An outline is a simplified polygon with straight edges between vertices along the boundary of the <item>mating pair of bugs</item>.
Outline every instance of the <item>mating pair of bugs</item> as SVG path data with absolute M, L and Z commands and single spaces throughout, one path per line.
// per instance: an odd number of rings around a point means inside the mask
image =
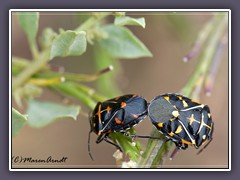
M 92 131 L 98 135 L 96 143 L 100 143 L 103 140 L 115 146 L 121 150 L 120 146 L 114 142 L 109 137 L 110 132 L 119 132 L 132 137 L 149 138 L 158 139 L 158 138 L 147 136 L 142 136 L 134 134 L 129 134 L 127 130 L 140 122 L 148 115 L 152 123 L 158 130 L 161 133 L 169 140 L 173 141 L 176 145 L 177 149 L 186 149 L 190 145 L 194 146 L 197 150 L 203 143 L 207 142 L 203 148 L 198 152 L 200 153 L 211 142 L 214 124 L 211 117 L 210 111 L 208 106 L 195 101 L 179 94 L 167 93 L 168 94 L 163 94 L 156 97 L 149 103 L 141 96 L 131 94 L 122 96 L 107 100 L 103 102 L 98 102 L 90 117 L 90 129 L 88 141 L 88 149 L 90 157 L 92 158 L 90 151 L 90 135 Z

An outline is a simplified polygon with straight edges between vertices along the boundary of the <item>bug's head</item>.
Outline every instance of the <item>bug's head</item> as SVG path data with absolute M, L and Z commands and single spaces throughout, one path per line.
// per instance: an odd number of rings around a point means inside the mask
M 88 149 L 89 155 L 93 161 L 93 159 L 90 151 L 90 136 L 92 132 L 93 132 L 99 136 L 99 132 L 100 133 L 102 128 L 101 125 L 101 109 L 102 103 L 100 102 L 98 102 L 93 111 L 89 113 L 89 117 L 90 129 L 88 139 Z
M 102 128 L 101 119 L 101 108 L 102 104 L 101 102 L 97 102 L 99 103 L 97 104 L 92 112 L 92 113 L 89 114 L 90 131 L 91 132 L 93 132 L 98 135 Z
M 90 131 L 95 133 L 98 134 L 98 122 L 96 116 L 93 115 L 89 117 L 90 127 Z

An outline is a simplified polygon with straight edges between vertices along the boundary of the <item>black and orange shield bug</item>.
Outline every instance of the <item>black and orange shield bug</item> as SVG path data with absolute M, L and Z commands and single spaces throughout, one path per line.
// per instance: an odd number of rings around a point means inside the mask
M 103 102 L 98 102 L 90 116 L 90 128 L 88 144 L 88 149 L 90 157 L 92 158 L 90 151 L 90 137 L 91 131 L 98 135 L 96 143 L 100 143 L 103 140 L 113 145 L 121 150 L 119 145 L 110 140 L 108 137 L 111 132 L 120 132 L 124 134 L 130 136 L 135 137 L 150 138 L 147 136 L 140 136 L 126 133 L 128 132 L 125 131 L 137 124 L 147 116 L 147 109 L 148 105 L 146 100 L 142 97 L 137 95 L 129 94 L 130 95 L 125 95 L 110 99 Z

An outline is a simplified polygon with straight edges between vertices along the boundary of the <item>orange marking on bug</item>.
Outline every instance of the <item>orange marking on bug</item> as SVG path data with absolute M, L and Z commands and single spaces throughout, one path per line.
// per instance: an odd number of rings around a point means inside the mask
M 175 133 L 172 132 L 168 133 L 170 136 L 173 136 L 174 134 Z
M 168 101 L 169 101 L 170 97 L 169 99 L 169 96 L 164 96 L 164 99 Z
M 139 116 L 135 114 L 133 114 L 134 119 L 137 119 Z
M 105 133 L 111 133 L 113 131 L 110 129 Z
M 113 100 L 117 100 L 115 101 L 119 100 L 120 97 L 117 97 Z
M 99 122 L 101 122 L 101 103 L 98 108 L 98 112 L 97 113 Z
M 194 114 L 192 114 L 190 118 L 186 118 L 190 121 L 190 125 L 192 125 L 193 122 L 197 120 L 194 119 Z
M 107 113 L 109 113 L 112 108 L 109 106 L 108 106 L 106 110 L 107 110 Z
M 101 129 L 98 133 L 98 137 L 99 136 L 101 135 L 103 131 Z
M 159 127 L 163 127 L 163 123 L 158 123 L 157 126 Z
M 119 120 L 116 116 L 115 121 L 117 124 L 122 124 L 122 121 L 120 120 Z
M 181 139 L 182 143 L 186 144 L 191 145 L 192 143 L 183 139 Z
M 124 108 L 127 104 L 124 102 L 121 103 L 121 108 Z
M 208 115 L 209 119 L 211 116 L 211 114 L 209 112 Z
M 175 132 L 176 133 L 180 133 L 182 131 L 182 127 L 179 125 Z
M 188 103 L 187 105 L 186 101 L 182 100 L 183 105 L 184 107 L 188 107 Z
M 173 105 L 173 107 L 177 110 L 178 110 L 176 106 L 177 105 Z
M 202 104 L 198 102 L 199 101 L 193 100 L 191 98 L 191 102 L 199 104 Z
M 182 100 L 182 96 L 176 96 L 181 100 Z

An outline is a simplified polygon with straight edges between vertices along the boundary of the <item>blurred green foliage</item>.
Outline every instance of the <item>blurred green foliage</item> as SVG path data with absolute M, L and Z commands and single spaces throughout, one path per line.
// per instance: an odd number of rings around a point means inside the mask
M 14 56 L 12 58 L 12 94 L 18 106 L 22 106 L 22 99 L 27 103 L 27 111 L 25 116 L 13 108 L 12 113 L 12 126 L 14 135 L 18 133 L 25 124 L 35 128 L 40 128 L 48 125 L 59 119 L 70 117 L 75 120 L 81 111 L 80 105 L 72 105 L 60 104 L 53 102 L 36 100 L 47 88 L 56 93 L 60 93 L 64 97 L 70 97 L 80 102 L 91 110 L 95 107 L 97 101 L 103 101 L 114 96 L 120 95 L 120 91 L 114 81 L 115 77 L 121 68 L 117 60 L 121 58 L 130 59 L 144 57 L 151 57 L 152 55 L 145 45 L 125 26 L 130 25 L 145 27 L 145 19 L 142 17 L 137 19 L 127 16 L 121 12 L 110 12 L 84 13 L 84 21 L 76 28 L 64 30 L 59 28 L 59 32 L 55 32 L 51 27 L 44 28 L 39 38 L 37 36 L 40 16 L 42 15 L 37 12 L 17 12 L 18 21 L 21 28 L 27 37 L 32 55 L 32 60 Z M 57 69 L 52 68 L 48 61 L 53 59 L 57 60 L 59 57 L 66 58 L 70 56 L 80 56 L 90 49 L 89 48 L 93 49 L 94 53 L 92 57 L 95 62 L 95 68 L 98 72 L 95 74 L 78 74 L 61 71 L 61 68 Z M 131 138 L 116 133 L 112 135 L 112 139 L 120 144 L 126 153 L 136 160 L 139 153 L 139 148 L 133 147 Z M 84 82 L 94 81 L 98 78 L 98 87 L 96 90 L 89 87 Z M 113 18 L 113 22 L 109 22 L 109 17 Z M 109 67 L 115 68 L 111 73 L 106 73 L 113 69 Z M 98 92 L 105 92 L 103 96 Z M 40 51 L 38 47 L 42 47 Z

